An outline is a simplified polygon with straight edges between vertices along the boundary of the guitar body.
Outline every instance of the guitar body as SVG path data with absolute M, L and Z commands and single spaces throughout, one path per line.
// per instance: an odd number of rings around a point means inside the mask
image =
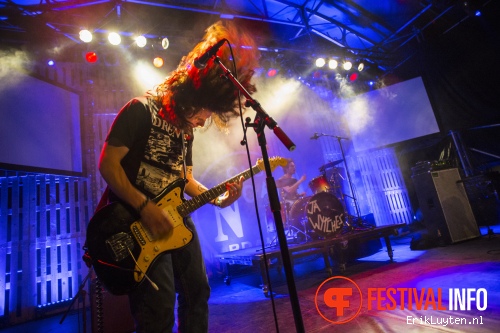
M 93 216 L 88 225 L 86 243 L 95 273 L 108 291 L 115 295 L 126 294 L 143 282 L 148 271 L 160 255 L 187 245 L 192 240 L 193 234 L 185 225 L 183 217 L 178 213 L 177 208 L 183 201 L 183 192 L 184 181 L 180 179 L 170 185 L 153 201 L 168 214 L 174 226 L 171 232 L 161 239 L 153 239 L 143 227 L 135 210 L 128 206 L 119 202 L 112 203 L 102 208 Z
M 160 255 L 187 245 L 193 239 L 193 233 L 184 225 L 184 218 L 200 207 L 226 192 L 226 183 L 239 181 L 240 177 L 247 179 L 264 169 L 263 161 L 259 160 L 257 165 L 218 185 L 188 200 L 184 200 L 183 191 L 185 183 L 183 179 L 176 180 L 166 188 L 153 200 L 169 217 L 174 226 L 169 234 L 159 239 L 153 239 L 143 227 L 135 210 L 127 205 L 117 202 L 108 205 L 99 210 L 91 219 L 87 228 L 87 237 L 86 244 L 91 263 L 97 276 L 107 290 L 111 293 L 117 295 L 127 294 L 146 279 L 148 271 Z M 284 166 L 288 163 L 286 159 L 279 157 L 272 157 L 270 161 L 271 168 L 275 169 L 279 165 Z M 149 281 L 154 285 L 154 281 Z

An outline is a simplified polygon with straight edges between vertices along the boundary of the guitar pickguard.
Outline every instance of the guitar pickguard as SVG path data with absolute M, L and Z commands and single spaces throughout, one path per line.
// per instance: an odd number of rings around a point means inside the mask
M 168 234 L 161 238 L 157 239 L 152 239 L 139 221 L 132 223 L 130 227 L 133 235 L 141 246 L 141 251 L 139 255 L 136 259 L 137 263 L 136 269 L 134 273 L 134 278 L 138 283 L 144 278 L 144 274 L 159 255 L 169 250 L 180 248 L 188 244 L 191 240 L 193 236 L 191 231 L 184 225 L 183 217 L 177 211 L 176 207 L 182 203 L 181 188 L 175 188 L 165 195 L 157 202 L 157 206 L 163 209 L 168 215 L 173 224 L 173 228 Z
M 124 232 L 120 232 L 112 236 L 105 240 L 105 243 L 108 251 L 114 260 L 118 262 L 128 257 L 134 248 L 134 243 L 132 237 L 128 234 Z

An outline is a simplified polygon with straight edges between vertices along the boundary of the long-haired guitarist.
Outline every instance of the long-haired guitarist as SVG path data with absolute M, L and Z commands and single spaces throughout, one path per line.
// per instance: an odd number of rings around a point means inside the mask
M 237 78 L 251 94 L 257 90 L 251 82 L 258 56 L 254 41 L 248 35 L 229 23 L 217 22 L 206 30 L 205 36 L 164 81 L 146 95 L 132 99 L 120 110 L 109 132 L 100 157 L 99 169 L 109 188 L 107 202 L 119 200 L 134 209 L 145 227 L 153 238 L 160 238 L 170 232 L 173 226 L 168 214 L 151 200 L 174 181 L 184 177 L 187 181 L 184 192 L 192 197 L 207 191 L 206 187 L 197 181 L 193 176 L 192 148 L 194 136 L 193 129 L 213 124 L 223 131 L 227 130 L 227 123 L 231 117 L 238 115 L 238 94 L 232 83 L 221 76 L 222 72 L 211 56 L 205 66 L 194 66 L 195 62 L 217 42 L 225 39 L 231 43 L 234 55 L 230 55 L 229 47 L 221 47 L 216 54 L 228 69 L 233 69 L 232 58 L 236 63 Z M 132 314 L 135 320 L 137 332 L 171 332 L 174 325 L 174 305 L 178 294 L 178 332 L 206 332 L 208 328 L 208 302 L 210 291 L 198 237 L 192 220 L 189 216 L 184 223 L 193 233 L 193 239 L 188 245 L 160 256 L 147 273 L 147 278 L 155 283 L 144 282 L 129 293 Z M 239 181 L 226 184 L 227 192 L 213 200 L 212 204 L 221 207 L 229 206 L 241 196 L 243 178 Z

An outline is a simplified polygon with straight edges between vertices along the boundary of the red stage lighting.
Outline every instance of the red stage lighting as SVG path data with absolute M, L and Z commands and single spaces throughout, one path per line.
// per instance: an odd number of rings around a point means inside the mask
M 356 80 L 357 80 L 358 76 L 358 73 L 353 73 L 349 76 L 349 80 L 352 82 Z
M 94 52 L 87 52 L 85 55 L 86 62 L 93 63 L 97 62 L 98 58 L 97 54 Z
M 267 71 L 267 76 L 269 77 L 273 77 L 277 75 L 278 71 L 277 69 L 271 68 Z

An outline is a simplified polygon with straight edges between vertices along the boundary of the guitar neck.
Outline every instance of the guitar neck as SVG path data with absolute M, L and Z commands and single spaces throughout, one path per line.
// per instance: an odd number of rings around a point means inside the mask
M 261 171 L 259 167 L 256 165 L 251 168 L 223 182 L 209 190 L 186 201 L 177 207 L 177 210 L 182 217 L 185 217 L 191 213 L 222 194 L 227 191 L 226 187 L 226 183 L 230 182 L 234 182 L 239 180 L 242 175 L 246 181 L 248 179 L 251 177 L 251 170 L 255 175 Z

